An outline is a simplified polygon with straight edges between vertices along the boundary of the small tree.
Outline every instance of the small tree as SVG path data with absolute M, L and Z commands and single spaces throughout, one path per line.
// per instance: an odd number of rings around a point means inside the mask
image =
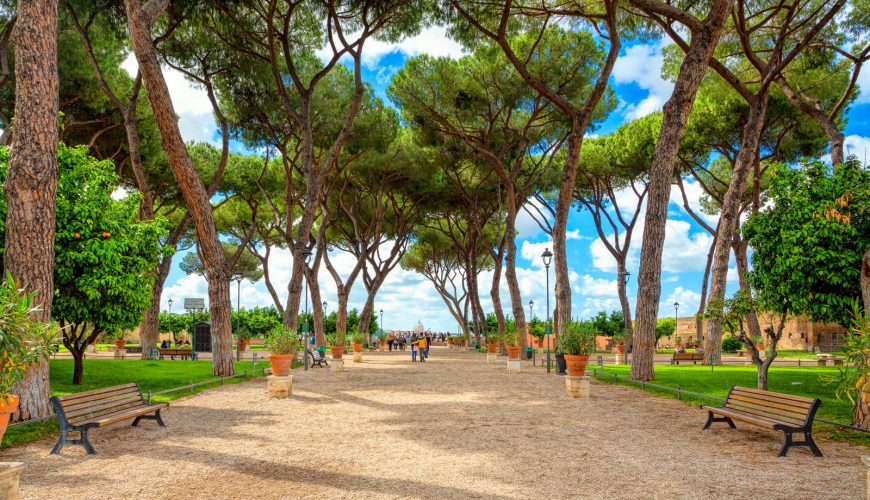
M 757 339 L 753 338 L 748 331 L 745 319 L 747 313 L 757 312 L 761 309 L 760 304 L 745 292 L 741 290 L 731 297 L 721 302 L 709 302 L 704 315 L 706 319 L 714 318 L 720 320 L 724 331 L 731 333 L 732 337 L 743 344 L 757 368 L 758 374 L 757 388 L 761 390 L 767 390 L 769 367 L 777 356 L 777 348 L 788 314 L 788 308 L 783 306 L 779 313 L 779 319 L 775 328 L 771 326 L 763 330 L 769 346 L 766 358 L 762 361 L 759 351 L 756 347 Z
M 102 333 L 113 333 L 137 326 L 150 302 L 150 292 L 154 279 L 153 272 L 159 256 L 159 239 L 163 234 L 162 221 L 138 221 L 138 212 L 141 199 L 137 193 L 120 200 L 112 199 L 112 193 L 117 189 L 118 179 L 112 161 L 99 161 L 87 155 L 86 147 L 68 148 L 61 146 L 59 150 L 59 177 L 57 201 L 57 218 L 54 284 L 56 291 L 51 313 L 62 327 L 64 345 L 74 356 L 73 384 L 82 384 L 84 351 Z
M 655 334 L 656 332 L 656 347 L 658 347 L 658 343 L 660 339 L 664 337 L 668 337 L 672 336 L 676 329 L 676 320 L 673 318 L 661 318 L 657 320 Z

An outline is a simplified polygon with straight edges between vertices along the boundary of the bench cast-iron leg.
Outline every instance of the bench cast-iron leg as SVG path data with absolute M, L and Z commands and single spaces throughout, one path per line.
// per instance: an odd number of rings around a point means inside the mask
M 737 429 L 732 419 L 728 417 L 714 417 L 713 412 L 708 412 L 708 418 L 703 428 L 703 430 L 709 429 L 712 423 L 717 422 L 725 422 L 733 429 Z
M 61 430 L 61 435 L 53 448 L 51 452 L 52 455 L 58 455 L 64 445 L 68 444 L 67 435 L 67 431 Z
M 92 455 L 97 454 L 89 441 L 86 429 L 79 432 L 81 436 L 80 439 L 80 443 L 86 450 L 87 454 Z
M 136 417 L 133 422 L 132 426 L 136 427 L 142 419 L 156 420 L 160 427 L 165 427 L 165 423 L 164 423 L 160 414 L 160 410 L 157 410 L 154 415 L 141 415 Z
M 791 447 L 807 446 L 817 458 L 823 456 L 813 439 L 810 431 L 803 431 L 804 437 L 804 441 L 794 443 L 791 432 L 785 432 L 785 439 L 778 455 L 780 457 L 785 457 Z

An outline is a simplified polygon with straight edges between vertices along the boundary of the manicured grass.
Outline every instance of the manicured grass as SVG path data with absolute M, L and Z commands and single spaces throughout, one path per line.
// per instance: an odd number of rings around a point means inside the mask
M 799 350 L 777 350 L 777 358 L 794 358 L 813 359 L 817 359 L 817 353 L 813 351 Z M 840 351 L 841 352 L 821 352 L 824 354 L 832 354 L 836 356 L 842 357 L 846 354 Z
M 838 400 L 834 393 L 834 388 L 823 379 L 827 376 L 834 376 L 838 370 L 833 367 L 784 367 L 772 366 L 769 371 L 768 390 L 802 396 L 818 398 L 824 403 L 817 413 L 818 417 L 847 424 L 851 421 L 852 407 L 848 400 Z M 731 386 L 757 387 L 757 369 L 753 366 L 717 366 L 713 370 L 708 366 L 682 365 L 678 366 L 664 365 L 655 365 L 656 380 L 652 383 L 707 395 L 725 398 Z M 815 427 L 821 436 L 870 445 L 870 436 L 860 433 L 842 430 L 826 424 L 817 423 Z M 696 406 L 703 404 L 717 405 L 722 404 L 712 400 L 682 394 L 681 399 Z M 604 373 L 617 374 L 620 378 L 629 376 L 629 366 L 604 366 Z M 648 391 L 676 399 L 676 392 L 647 387 Z M 599 376 L 599 380 L 613 383 L 613 377 Z M 634 387 L 640 388 L 638 384 L 625 382 Z
M 63 395 L 80 392 L 132 382 L 137 382 L 146 396 L 148 391 L 156 392 L 189 384 L 220 379 L 211 374 L 211 360 L 191 361 L 155 361 L 100 359 L 84 359 L 84 383 L 80 385 L 72 385 L 73 359 L 51 359 L 50 364 L 50 376 L 53 395 Z M 0 448 L 35 441 L 58 433 L 58 423 L 54 420 L 11 428 L 7 432 Z M 169 401 L 214 387 L 215 385 L 207 385 L 188 390 L 153 396 L 152 401 L 157 402 Z M 236 365 L 236 373 L 252 372 L 255 364 L 250 361 L 238 361 Z M 262 369 L 269 366 L 268 361 L 257 362 L 256 376 L 263 376 Z M 245 380 L 241 377 L 225 381 L 227 383 L 234 383 Z M 294 368 L 302 363 L 294 363 Z

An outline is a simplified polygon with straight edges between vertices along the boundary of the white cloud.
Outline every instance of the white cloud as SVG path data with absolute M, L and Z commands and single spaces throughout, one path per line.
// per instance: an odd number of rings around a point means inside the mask
M 457 42 L 447 36 L 447 27 L 439 25 L 425 27 L 418 34 L 403 39 L 397 42 L 388 42 L 372 38 L 364 42 L 362 53 L 362 62 L 369 70 L 375 70 L 386 55 L 393 53 L 400 53 L 408 57 L 426 54 L 436 57 L 450 57 L 455 59 L 461 57 L 465 52 L 464 48 Z M 334 53 L 330 45 L 326 45 L 314 53 L 323 61 L 333 58 Z M 356 32 L 345 37 L 348 41 L 357 40 L 361 32 Z M 349 60 L 349 56 L 345 56 L 342 60 Z
M 845 151 L 847 155 L 855 155 L 861 162 L 865 162 L 865 158 L 870 158 L 870 137 L 864 137 L 857 135 L 850 135 L 845 137 Z M 870 94 L 870 82 L 868 82 L 866 90 L 862 90 L 862 97 L 865 93 Z M 869 96 L 867 102 L 870 102 L 870 98 Z M 865 73 L 870 73 L 870 72 L 862 72 Z
M 691 290 L 685 289 L 682 287 L 677 287 L 659 304 L 659 317 L 670 317 L 669 311 L 674 311 L 674 303 L 679 302 L 678 316 L 681 317 L 693 316 L 697 311 L 700 304 L 700 294 Z
M 626 48 L 623 54 L 617 60 L 612 73 L 614 80 L 617 84 L 626 84 L 633 83 L 648 93 L 647 97 L 636 103 L 630 103 L 625 106 L 624 115 L 627 120 L 633 120 L 647 115 L 660 109 L 670 96 L 673 90 L 673 83 L 663 79 L 661 74 L 664 58 L 662 49 L 671 42 L 664 37 L 663 41 L 652 44 L 639 44 Z
M 187 80 L 181 72 L 168 67 L 163 67 L 163 74 L 172 99 L 172 103 L 175 111 L 179 116 L 179 127 L 184 141 L 215 142 L 216 125 L 211 104 L 205 91 Z M 120 66 L 134 78 L 139 66 L 132 52 Z
M 870 103 L 870 72 L 866 71 L 861 71 L 859 75 L 856 83 L 860 90 L 860 94 L 856 100 L 856 104 L 863 104 Z
M 705 231 L 692 233 L 690 223 L 684 221 L 670 219 L 666 222 L 664 247 L 662 261 L 662 272 L 679 273 L 699 271 L 704 269 L 706 265 L 706 257 L 713 238 Z M 596 239 L 590 246 L 593 267 L 604 272 L 616 272 L 617 268 L 615 260 L 600 239 Z M 635 270 L 638 265 L 643 233 L 643 220 L 640 220 L 635 228 L 630 246 L 626 266 L 631 271 Z

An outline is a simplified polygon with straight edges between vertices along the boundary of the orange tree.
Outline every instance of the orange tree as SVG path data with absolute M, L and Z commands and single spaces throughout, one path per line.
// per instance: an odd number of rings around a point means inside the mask
M 118 189 L 119 181 L 112 161 L 99 161 L 87 155 L 87 148 L 83 146 L 72 148 L 60 145 L 58 149 L 58 179 L 55 245 L 54 296 L 51 315 L 61 326 L 63 344 L 74 357 L 73 384 L 81 384 L 83 374 L 83 355 L 87 346 L 102 334 L 112 334 L 135 327 L 141 322 L 144 309 L 149 305 L 150 292 L 154 279 L 153 272 L 159 256 L 159 238 L 164 235 L 163 220 L 139 221 L 137 216 L 141 198 L 138 193 L 124 193 Z M 5 181 L 8 152 L 0 148 L 0 180 Z M 5 217 L 5 202 L 0 209 Z

